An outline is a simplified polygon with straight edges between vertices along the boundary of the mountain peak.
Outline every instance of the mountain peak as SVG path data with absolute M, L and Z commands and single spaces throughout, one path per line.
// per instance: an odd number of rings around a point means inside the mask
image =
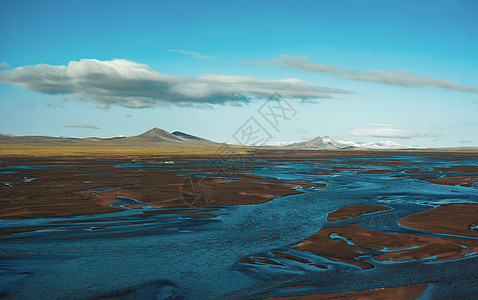
M 150 130 L 149 130 L 138 136 L 140 138 L 146 139 L 155 142 L 183 142 L 181 139 L 174 135 L 162 129 L 155 127 Z
M 317 137 L 314 139 L 310 141 L 306 142 L 302 145 L 304 148 L 310 148 L 329 149 L 342 149 L 347 148 L 347 145 L 341 143 L 331 139 L 329 136 L 325 135 L 324 137 Z
M 155 127 L 143 133 L 144 134 L 150 133 L 155 134 L 159 134 L 168 133 L 168 132 L 162 129 Z

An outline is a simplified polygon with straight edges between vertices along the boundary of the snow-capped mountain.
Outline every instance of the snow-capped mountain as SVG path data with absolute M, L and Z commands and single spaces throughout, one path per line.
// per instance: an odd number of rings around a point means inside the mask
M 349 145 L 352 147 L 356 148 L 375 149 L 423 149 L 426 147 L 403 145 L 393 141 L 386 140 L 374 142 L 364 143 L 359 143 L 351 141 L 340 141 L 339 139 L 339 142 Z
M 323 137 L 318 137 L 309 141 L 285 145 L 285 147 L 308 149 L 354 149 L 352 148 L 361 149 L 422 149 L 425 147 L 421 147 L 405 145 L 400 144 L 393 141 L 388 141 L 388 140 L 373 142 L 366 143 L 362 143 L 351 141 L 337 140 L 331 139 L 328 135 Z
M 343 149 L 350 148 L 351 146 L 347 144 L 337 141 L 334 140 L 327 136 L 323 136 L 325 137 L 316 137 L 315 139 L 305 142 L 298 143 L 289 145 L 289 147 L 300 148 L 304 148 L 325 149 Z

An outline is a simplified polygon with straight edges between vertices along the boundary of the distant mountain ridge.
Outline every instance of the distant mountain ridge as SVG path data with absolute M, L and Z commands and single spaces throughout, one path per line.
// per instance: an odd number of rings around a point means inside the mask
M 211 147 L 220 145 L 221 144 L 203 138 L 179 131 L 175 131 L 171 133 L 165 130 L 155 127 L 141 134 L 134 136 L 120 136 L 108 138 L 79 138 L 61 137 L 39 136 L 15 136 L 7 134 L 0 134 L 0 143 L 9 144 L 51 145 L 92 146 L 98 146 L 103 145 L 107 146 L 128 147 L 152 146 L 197 147 Z M 409 149 L 426 149 L 422 147 L 402 145 L 392 141 L 380 141 L 369 143 L 359 143 L 351 141 L 334 140 L 328 136 L 319 136 L 309 141 L 292 143 L 275 143 L 275 147 L 289 148 L 294 149 L 327 150 L 348 149 L 380 149 L 384 150 Z M 264 146 L 274 147 L 274 143 Z
M 200 147 L 205 146 L 214 146 L 219 144 L 209 140 L 189 134 L 178 131 L 171 133 L 165 130 L 156 127 L 136 136 L 120 136 L 108 138 L 95 138 L 97 137 L 85 138 L 55 137 L 45 136 L 16 136 L 4 134 L 0 134 L 0 143 L 23 144 L 61 145 L 96 146 L 101 144 L 111 146 L 157 146 L 161 145 L 180 146 L 196 146 Z

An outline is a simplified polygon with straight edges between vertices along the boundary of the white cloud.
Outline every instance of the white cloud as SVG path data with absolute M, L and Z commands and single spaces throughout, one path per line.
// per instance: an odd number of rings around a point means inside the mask
M 71 128 L 79 128 L 96 129 L 101 129 L 98 127 L 93 125 L 85 124 L 77 124 L 73 125 L 64 125 L 64 127 Z
M 323 65 L 312 62 L 305 57 L 301 57 L 282 54 L 279 59 L 269 60 L 261 60 L 249 61 L 245 63 L 253 63 L 263 65 L 272 65 L 277 68 L 292 68 L 310 72 L 322 73 L 326 73 L 338 78 L 360 81 L 378 83 L 388 85 L 407 87 L 432 87 L 469 93 L 478 93 L 478 89 L 472 86 L 463 85 L 450 81 L 433 78 L 415 74 L 389 70 L 374 70 L 363 72 L 332 65 Z
M 372 137 L 389 138 L 393 138 L 406 139 L 420 137 L 432 137 L 436 135 L 426 131 L 416 130 L 412 130 L 396 128 L 394 125 L 388 124 L 381 124 L 373 123 L 369 125 L 375 126 L 375 128 L 360 128 L 354 129 L 349 133 L 354 136 Z
M 169 52 L 173 52 L 185 55 L 189 55 L 200 59 L 211 59 L 215 60 L 219 58 L 216 57 L 203 55 L 198 52 L 194 51 L 183 50 L 179 49 L 170 49 L 166 51 Z
M 377 123 L 370 123 L 369 125 L 373 126 L 386 127 L 394 127 L 394 125 L 393 124 Z
M 55 66 L 46 64 L 31 65 L 0 71 L 0 83 L 10 84 L 28 90 L 53 95 L 67 95 L 81 100 L 95 103 L 99 108 L 106 108 L 112 105 L 117 105 L 125 107 L 138 108 L 169 105 L 204 107 L 213 104 L 244 103 L 256 98 L 267 98 L 275 93 L 279 93 L 285 98 L 302 100 L 306 99 L 333 98 L 332 94 L 339 93 L 352 93 L 346 90 L 312 86 L 301 80 L 293 78 L 268 80 L 251 77 L 209 74 L 196 78 L 167 75 L 152 70 L 149 66 L 122 59 L 117 59 L 109 61 L 102 61 L 94 59 L 83 59 L 79 61 L 71 61 L 66 65 Z
M 0 64 L 0 70 L 3 69 L 9 69 L 9 67 L 10 67 L 8 63 L 4 62 L 3 62 L 1 63 Z

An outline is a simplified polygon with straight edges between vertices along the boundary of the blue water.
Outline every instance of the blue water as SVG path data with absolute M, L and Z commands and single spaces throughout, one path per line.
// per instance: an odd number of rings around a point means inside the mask
M 262 204 L 224 207 L 217 211 L 218 217 L 207 219 L 188 218 L 191 214 L 161 214 L 146 216 L 140 213 L 159 209 L 150 206 L 113 213 L 65 218 L 43 218 L 16 220 L 0 220 L 0 228 L 49 228 L 32 232 L 15 234 L 0 238 L 0 296 L 9 299 L 77 299 L 122 296 L 133 298 L 153 298 L 184 297 L 188 299 L 253 299 L 283 295 L 325 293 L 427 283 L 433 283 L 424 295 L 431 299 L 457 295 L 466 296 L 477 291 L 478 257 L 471 256 L 465 259 L 436 263 L 425 260 L 400 263 L 377 262 L 371 257 L 363 259 L 376 267 L 366 271 L 352 265 L 331 261 L 307 252 L 297 251 L 286 246 L 311 236 L 324 226 L 336 226 L 354 224 L 379 231 L 433 235 L 400 226 L 397 221 L 408 215 L 450 202 L 478 202 L 478 186 L 466 187 L 437 185 L 411 178 L 391 176 L 397 174 L 357 174 L 358 168 L 414 170 L 421 168 L 444 167 L 463 164 L 455 161 L 447 162 L 437 161 L 424 157 L 404 157 L 380 158 L 375 161 L 403 160 L 404 165 L 360 165 L 361 159 L 342 159 L 352 163 L 345 166 L 355 168 L 328 175 L 302 175 L 297 173 L 343 166 L 339 164 L 328 164 L 324 159 L 311 159 L 288 161 L 268 161 L 268 167 L 246 173 L 288 180 L 327 183 L 326 189 L 296 187 L 307 193 L 280 197 Z M 364 203 L 388 205 L 392 210 L 363 215 L 352 219 L 332 222 L 326 220 L 328 213 L 344 206 Z M 280 266 L 242 264 L 238 261 L 246 256 L 268 257 L 284 264 Z M 327 266 L 326 270 L 311 265 L 278 258 L 270 254 L 273 249 L 306 259 L 313 263 Z M 138 205 L 135 199 L 118 199 L 117 206 Z M 468 160 L 465 165 L 478 165 L 478 161 Z M 430 165 L 404 164 L 410 162 L 424 162 Z M 283 289 L 293 285 L 302 287 L 298 289 Z M 198 170 L 204 161 L 198 161 Z

